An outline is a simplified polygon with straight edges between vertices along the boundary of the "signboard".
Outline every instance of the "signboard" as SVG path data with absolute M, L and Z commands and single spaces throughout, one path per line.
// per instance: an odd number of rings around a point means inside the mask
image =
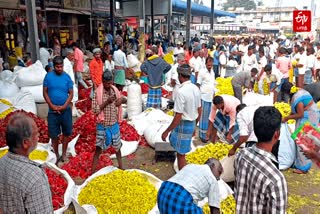
M 68 9 L 79 10 L 91 10 L 91 7 L 90 0 L 64 0 L 64 8 Z
M 110 0 L 92 0 L 92 7 L 93 11 L 99 11 L 110 12 Z
M 45 0 L 45 7 L 52 7 L 61 8 L 61 1 L 63 0 Z
M 293 13 L 293 31 L 296 32 L 310 32 L 311 30 L 311 21 L 312 17 L 311 12 L 310 10 L 294 10 Z

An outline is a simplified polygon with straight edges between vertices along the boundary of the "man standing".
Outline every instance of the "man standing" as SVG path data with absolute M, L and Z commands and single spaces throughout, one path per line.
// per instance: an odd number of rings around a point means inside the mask
M 213 59 L 209 56 L 206 60 L 206 68 L 201 70 L 200 71 L 198 75 L 197 81 L 197 85 L 200 89 L 201 94 L 201 98 L 202 114 L 200 119 L 199 128 L 199 137 L 203 143 L 206 141 L 206 134 L 208 129 L 209 119 L 214 92 L 215 78 L 215 74 L 212 68 L 213 66 Z
M 242 86 L 251 90 L 252 88 L 251 82 L 251 78 L 255 77 L 258 72 L 257 68 L 253 68 L 252 67 L 251 72 L 245 71 L 240 72 L 234 75 L 234 76 L 231 81 L 234 93 L 234 96 L 239 99 L 242 104 Z
M 49 57 L 50 59 L 50 54 L 48 50 L 46 48 L 46 44 L 44 42 L 40 42 L 39 45 L 40 46 L 39 53 L 40 61 L 42 64 L 43 68 L 44 68 L 48 65 Z
M 118 50 L 114 52 L 113 58 L 114 60 L 114 65 L 115 69 L 114 76 L 114 82 L 117 88 L 121 91 L 125 85 L 125 70 L 129 67 L 128 64 L 126 55 L 123 51 L 123 46 L 119 44 L 118 46 Z
M 235 196 L 237 207 L 236 206 L 237 213 L 286 213 L 287 201 L 287 184 L 284 176 L 276 166 L 277 162 L 276 157 L 271 152 L 273 147 L 277 142 L 279 138 L 282 118 L 280 112 L 274 107 L 265 106 L 257 109 L 254 115 L 253 123 L 254 127 L 254 131 L 258 141 L 256 144 L 249 148 L 245 148 L 237 153 L 235 161 Z
M 236 107 L 241 103 L 236 97 L 229 95 L 222 95 L 220 96 L 215 96 L 213 99 L 213 106 L 212 106 L 209 118 L 209 125 L 207 133 L 206 140 L 211 140 L 212 143 L 215 143 L 218 130 L 222 134 L 226 137 L 226 139 L 229 143 L 233 144 L 238 141 L 239 137 L 239 129 L 236 123 Z
M 186 166 L 175 175 L 167 181 L 163 182 L 158 192 L 157 202 L 160 213 L 189 213 L 198 214 L 203 213 L 202 209 L 197 206 L 197 202 L 202 200 L 206 197 L 208 197 L 208 202 L 210 209 L 211 213 L 220 213 L 219 206 L 220 205 L 219 198 L 219 190 L 218 181 L 223 170 L 221 163 L 217 160 L 212 158 L 207 160 L 205 164 L 203 165 L 190 164 Z
M 171 76 L 171 87 L 173 87 L 172 96 L 173 101 L 175 101 L 175 99 L 177 96 L 178 90 L 180 86 L 180 84 L 178 76 L 179 76 L 178 73 L 177 68 L 178 70 L 179 65 L 182 65 L 186 63 L 185 61 L 184 54 L 185 53 L 181 53 L 180 55 L 179 53 L 176 59 L 176 64 L 173 65 L 171 71 L 172 71 Z
M 116 150 L 116 155 L 118 163 L 120 169 L 123 169 L 121 155 L 121 149 L 120 151 L 122 145 L 120 137 L 120 132 L 119 123 L 122 119 L 121 108 L 122 110 L 121 104 L 125 103 L 126 99 L 122 97 L 119 91 L 113 84 L 113 77 L 111 71 L 106 70 L 102 76 L 102 82 L 97 89 L 94 94 L 92 103 L 92 107 L 93 111 L 97 116 L 97 123 L 96 148 L 92 168 L 92 172 L 95 172 L 99 157 L 102 152 L 107 149 L 111 146 Z
M 161 108 L 161 100 L 162 92 L 161 87 L 164 81 L 163 80 L 164 75 L 171 69 L 171 66 L 161 58 L 158 55 L 158 51 L 157 47 L 152 47 L 152 50 L 146 50 L 146 54 L 147 60 L 140 66 L 141 70 L 144 74 L 148 75 L 148 83 L 149 87 L 148 94 L 147 103 L 146 107 L 149 108 L 151 107 L 156 108 Z
M 48 118 L 48 126 L 49 136 L 52 140 L 52 145 L 55 153 L 57 157 L 57 163 L 61 158 L 63 162 L 67 161 L 67 157 L 66 153 L 69 139 L 72 133 L 72 112 L 70 106 L 73 96 L 73 83 L 70 77 L 67 73 L 63 71 L 63 61 L 62 57 L 58 56 L 53 59 L 54 67 L 54 71 L 46 74 L 43 84 L 43 95 L 49 107 Z M 61 129 L 63 136 L 62 140 L 63 146 L 62 153 L 62 157 L 59 157 L 58 149 L 59 141 L 59 136 L 61 133 Z
M 8 153 L 0 159 L 0 209 L 0 213 L 6 214 L 17 213 L 32 213 L 36 214 L 53 213 L 52 201 L 50 188 L 47 177 L 41 165 L 29 159 L 29 155 L 37 146 L 38 139 L 39 135 L 36 123 L 25 113 L 17 113 L 11 117 L 8 123 L 6 131 L 6 142 L 9 148 Z
M 186 165 L 185 154 L 191 151 L 191 142 L 195 127 L 201 116 L 201 95 L 200 91 L 198 87 L 191 83 L 190 79 L 191 73 L 191 66 L 185 64 L 178 67 L 179 81 L 181 83 L 174 105 L 174 109 L 175 115 L 173 120 L 169 127 L 163 132 L 162 136 L 162 140 L 165 141 L 170 131 L 171 133 L 169 139 L 171 145 L 177 152 L 178 168 L 181 169 Z
M 74 51 L 71 49 L 67 49 L 67 57 L 64 59 L 63 64 L 63 69 L 70 77 L 73 83 L 73 87 L 74 95 L 71 103 L 70 103 L 72 111 L 72 116 L 77 116 L 78 114 L 75 104 L 78 100 L 78 90 L 75 83 L 75 76 L 74 74 L 72 62 L 74 61 Z
M 83 81 L 82 77 L 82 73 L 84 69 L 84 65 L 83 52 L 79 49 L 78 44 L 74 42 L 73 44 L 72 42 L 72 47 L 74 51 L 74 68 L 75 78 L 75 82 L 78 87 L 79 83 L 86 89 L 88 88 L 88 87 L 84 81 Z
M 250 72 L 252 68 L 257 68 L 258 66 L 257 59 L 255 54 L 253 54 L 254 48 L 254 46 L 249 46 L 248 49 L 247 53 L 244 54 L 241 61 L 242 71 L 249 72 Z
M 92 93 L 102 82 L 103 64 L 102 60 L 101 59 L 101 50 L 100 48 L 96 48 L 93 50 L 94 58 L 90 61 L 89 66 L 91 79 L 93 83 L 93 89 Z M 93 97 L 93 94 L 92 95 Z
M 199 72 L 201 68 L 202 61 L 200 55 L 200 49 L 197 47 L 195 47 L 193 51 L 193 57 L 189 60 L 189 64 L 190 66 L 193 70 L 193 72 L 191 78 L 191 82 L 194 84 L 196 84 L 196 79 Z

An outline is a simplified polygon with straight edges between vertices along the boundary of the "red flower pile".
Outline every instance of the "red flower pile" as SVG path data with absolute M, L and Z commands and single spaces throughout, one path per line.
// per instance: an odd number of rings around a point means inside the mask
M 127 141 L 139 141 L 140 137 L 138 133 L 137 132 L 134 127 L 127 123 L 128 122 L 124 120 L 119 124 L 120 126 L 121 139 Z
M 54 171 L 48 168 L 45 168 L 45 172 L 47 175 L 52 195 L 52 201 L 54 210 L 58 210 L 60 208 L 64 206 L 64 195 L 68 185 L 67 181 L 65 180 L 63 176 L 58 174 Z
M 92 102 L 90 98 L 91 88 L 86 89 L 81 86 L 80 85 L 79 94 L 79 100 L 76 104 L 77 109 L 79 109 L 83 112 L 87 112 L 87 111 L 91 110 L 92 106 Z
M 78 94 L 79 100 L 86 99 L 90 97 L 91 89 L 91 88 L 88 89 L 82 88 L 78 91 L 80 92 Z
M 72 137 L 73 139 L 76 135 L 80 134 L 80 136 L 77 142 L 75 147 L 76 151 L 78 154 L 84 152 L 93 152 L 95 151 L 96 131 L 96 119 L 94 114 L 92 111 L 88 111 L 83 115 L 74 123 L 73 128 L 73 133 Z
M 46 123 L 45 122 L 45 121 L 38 117 L 34 114 L 30 112 L 26 112 L 23 110 L 18 110 L 13 112 L 12 112 L 5 117 L 5 119 L 1 120 L 0 121 L 0 147 L 4 147 L 7 146 L 6 143 L 5 136 L 7 124 L 8 124 L 10 117 L 20 112 L 24 112 L 34 120 L 38 128 L 39 132 L 39 142 L 42 143 L 48 143 L 49 141 L 48 132 L 48 128 Z
M 83 153 L 77 155 L 76 157 L 72 157 L 70 158 L 68 163 L 64 164 L 61 168 L 67 171 L 72 178 L 79 178 L 85 179 L 89 177 L 91 175 L 93 158 L 94 153 L 88 152 L 81 152 Z M 98 170 L 104 167 L 108 166 L 113 165 L 113 163 L 109 156 L 110 155 L 105 152 L 100 155 L 98 164 L 97 169 Z
M 141 88 L 142 94 L 147 94 L 149 89 L 149 86 L 147 84 L 143 83 L 140 84 Z M 163 88 L 161 88 L 162 92 L 162 96 L 165 97 L 169 94 L 169 92 Z

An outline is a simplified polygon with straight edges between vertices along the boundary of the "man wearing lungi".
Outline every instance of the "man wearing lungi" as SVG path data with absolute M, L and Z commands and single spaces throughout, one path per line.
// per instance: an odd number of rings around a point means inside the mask
M 174 109 L 175 115 L 173 120 L 169 127 L 163 132 L 162 136 L 162 140 L 165 141 L 169 133 L 171 132 L 169 139 L 171 146 L 177 151 L 178 168 L 182 169 L 186 164 L 185 154 L 191 150 L 191 142 L 195 127 L 201 116 L 201 94 L 199 88 L 195 85 L 191 83 L 190 78 L 191 74 L 192 74 L 190 65 L 185 64 L 178 67 L 178 77 L 181 84 L 176 97 L 174 105 Z
M 208 202 L 210 209 L 211 213 L 220 213 L 219 206 L 219 190 L 218 181 L 223 170 L 222 166 L 218 160 L 211 158 L 203 165 L 190 164 L 186 166 L 180 171 L 175 175 L 167 181 L 163 182 L 158 192 L 157 202 L 160 213 L 170 214 L 181 213 L 187 213 L 198 214 L 203 213 L 202 209 L 198 206 L 197 207 L 197 202 L 202 200 L 206 197 L 208 197 Z
M 120 137 L 120 132 L 119 123 L 122 117 L 121 110 L 121 104 L 125 103 L 126 99 L 124 98 L 116 87 L 112 85 L 113 83 L 113 77 L 111 71 L 107 70 L 102 74 L 102 84 L 99 85 L 94 94 L 92 102 L 92 108 L 93 112 L 97 115 L 97 123 L 96 130 L 97 128 L 96 141 L 96 148 L 93 161 L 92 168 L 92 172 L 95 172 L 99 157 L 103 150 L 105 150 L 111 146 L 116 150 L 116 155 L 119 167 L 121 169 L 124 167 L 122 166 L 121 151 L 120 150 L 122 145 Z
M 214 93 L 215 78 L 215 74 L 213 70 L 213 58 L 209 57 L 206 60 L 206 68 L 200 70 L 197 80 L 197 85 L 200 89 L 201 95 L 201 100 L 202 112 L 199 124 L 199 137 L 203 143 L 206 139 L 206 135 L 208 128 L 209 120 L 209 116 L 211 109 L 212 101 Z
M 212 143 L 215 143 L 217 134 L 217 131 L 223 135 L 222 137 L 226 137 L 225 140 L 232 144 L 236 143 L 239 138 L 239 129 L 236 123 L 236 108 L 240 103 L 239 99 L 233 96 L 229 95 L 222 95 L 220 96 L 215 96 L 213 99 L 213 106 L 212 106 L 209 118 L 209 125 L 207 134 L 206 139 L 208 140 L 210 139 Z
M 161 87 L 164 83 L 164 75 L 171 69 L 171 65 L 166 62 L 161 58 L 158 55 L 158 49 L 155 45 L 151 50 L 146 50 L 146 54 L 147 60 L 143 63 L 142 64 L 140 68 L 143 73 L 148 76 L 147 78 L 149 87 L 146 107 L 148 108 L 152 107 L 158 109 L 162 108 L 161 107 L 161 100 L 162 92 Z

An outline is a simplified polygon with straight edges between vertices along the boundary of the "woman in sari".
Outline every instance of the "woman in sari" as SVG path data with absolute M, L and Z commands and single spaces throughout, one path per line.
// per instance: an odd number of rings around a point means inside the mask
M 319 110 L 311 95 L 308 91 L 296 87 L 291 83 L 288 82 L 283 84 L 281 89 L 282 93 L 290 95 L 291 111 L 291 115 L 283 118 L 283 122 L 286 122 L 291 119 L 295 119 L 296 123 L 295 130 L 297 130 L 300 126 L 306 122 L 310 122 L 313 126 L 318 127 L 320 117 Z M 312 162 L 311 160 L 306 158 L 303 154 L 300 148 L 297 148 L 297 155 L 296 160 L 294 164 L 296 174 L 297 173 L 307 173 L 310 168 L 311 168 Z

